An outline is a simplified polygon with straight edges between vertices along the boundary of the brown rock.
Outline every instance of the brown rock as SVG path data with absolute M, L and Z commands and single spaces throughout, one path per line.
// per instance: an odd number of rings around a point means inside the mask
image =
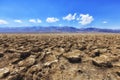
M 94 58 L 95 57 L 100 56 L 101 52 L 100 53 L 99 49 L 95 49 L 90 56 Z
M 67 60 L 71 63 L 80 63 L 82 61 L 81 56 L 82 56 L 82 52 L 78 50 L 73 50 L 73 51 L 62 55 L 67 59 L 69 59 Z
M 120 78 L 120 72 L 118 72 L 120 71 L 116 72 L 116 73 Z
M 4 56 L 4 54 L 0 53 L 0 58 Z
M 33 65 L 35 62 L 35 58 L 30 58 L 32 57 L 28 58 L 25 60 L 19 62 L 18 65 L 21 66 L 29 67 Z
M 35 47 L 30 50 L 33 52 L 41 52 L 42 50 L 42 49 L 38 47 Z
M 23 59 L 24 59 L 30 56 L 31 54 L 31 52 L 29 51 L 23 51 L 25 52 L 20 52 L 20 58 Z
M 40 72 L 38 71 L 42 69 L 42 65 L 40 64 L 35 64 L 37 65 L 33 65 L 27 72 L 28 75 L 29 73 L 32 74 L 36 72 Z
M 14 53 L 15 51 L 15 49 L 7 49 L 3 52 L 6 53 Z
M 9 69 L 5 67 L 6 68 L 1 68 L 0 71 L 0 78 L 6 77 L 10 72 L 10 70 Z
M 92 64 L 98 67 L 103 67 L 112 68 L 113 66 L 108 57 L 109 56 L 103 55 L 99 56 L 101 57 L 95 57 L 97 58 L 93 59 L 92 63 L 94 63 Z
M 12 75 L 7 78 L 7 80 L 25 80 L 23 78 L 25 77 L 19 73 L 19 74 Z
M 53 60 L 55 61 L 50 61 L 45 63 L 44 66 L 46 67 L 50 66 L 54 63 L 57 63 L 59 61 L 57 60 Z
M 118 61 L 119 62 L 114 62 L 113 65 L 115 67 L 120 67 L 120 62 Z

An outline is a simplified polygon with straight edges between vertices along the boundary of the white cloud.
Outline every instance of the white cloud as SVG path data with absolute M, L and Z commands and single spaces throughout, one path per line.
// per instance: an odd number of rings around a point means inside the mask
M 35 19 L 30 19 L 29 22 L 33 23 L 37 23 Z
M 37 18 L 37 23 L 42 23 L 42 20 L 38 19 Z
M 29 22 L 34 23 L 42 23 L 42 20 L 38 19 L 29 19 Z
M 0 24 L 8 24 L 8 22 L 4 20 L 0 19 Z
M 105 24 L 109 22 L 106 21 L 101 22 Z
M 22 20 L 14 20 L 14 22 L 18 23 L 22 23 Z
M 48 17 L 46 20 L 46 22 L 51 23 L 53 23 L 59 21 L 59 19 L 57 18 L 52 17 Z
M 91 23 L 92 23 L 93 19 L 94 20 L 93 16 L 91 16 L 88 14 L 80 14 L 80 17 L 78 18 L 77 19 L 81 25 L 87 25 Z
M 72 16 L 72 14 L 69 14 L 65 17 L 63 17 L 63 20 L 69 20 L 67 21 L 75 20 L 77 14 L 75 12 Z

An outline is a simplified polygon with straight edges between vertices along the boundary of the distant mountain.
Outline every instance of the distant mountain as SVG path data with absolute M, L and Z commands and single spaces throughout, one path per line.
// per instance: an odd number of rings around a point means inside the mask
M 0 28 L 0 32 L 3 33 L 20 33 L 18 32 L 23 33 L 31 33 L 29 32 L 38 33 L 43 33 L 41 32 L 46 33 L 59 32 L 57 33 L 66 32 L 79 32 L 79 29 L 73 27 L 63 26 L 65 27 L 52 26 L 46 27 L 38 26 L 35 26 L 31 27 L 6 27 L 2 28 L 4 27 Z
M 84 28 L 80 29 L 80 31 L 87 32 L 96 32 L 109 33 L 120 33 L 120 29 L 118 30 L 110 29 L 106 29 L 94 28 Z
M 61 27 L 55 26 L 44 27 L 40 26 L 35 26 L 31 27 L 6 27 L 2 28 L 4 27 L 0 28 L 0 33 L 55 33 L 53 32 L 60 33 L 65 33 L 63 32 L 73 33 L 88 32 L 96 32 L 111 33 L 120 33 L 120 30 L 106 29 L 92 28 L 83 28 L 79 29 L 74 27 L 65 26 Z

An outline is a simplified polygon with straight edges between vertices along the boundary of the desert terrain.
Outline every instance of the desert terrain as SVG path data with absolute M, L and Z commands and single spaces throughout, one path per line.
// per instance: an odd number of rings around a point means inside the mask
M 92 34 L 86 33 L 88 34 L 77 34 L 79 33 L 71 34 L 68 33 L 64 34 L 57 34 L 53 33 L 55 34 L 0 34 L 0 80 L 120 80 L 120 34 L 102 34 L 100 33 Z

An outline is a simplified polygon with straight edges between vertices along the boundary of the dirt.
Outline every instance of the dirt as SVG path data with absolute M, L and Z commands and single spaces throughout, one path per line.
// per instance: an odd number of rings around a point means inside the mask
M 0 34 L 0 80 L 120 80 L 120 35 L 118 34 L 69 34 L 65 33 L 67 34 Z

